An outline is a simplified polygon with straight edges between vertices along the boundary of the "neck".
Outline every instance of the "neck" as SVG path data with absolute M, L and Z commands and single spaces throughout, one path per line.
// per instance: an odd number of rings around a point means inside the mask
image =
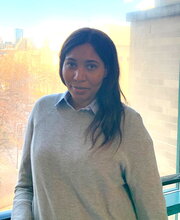
M 70 96 L 68 100 L 71 105 L 74 109 L 78 110 L 82 108 L 84 108 L 90 104 L 93 100 L 92 100 L 89 102 L 85 102 L 81 103 L 73 100 L 71 96 Z

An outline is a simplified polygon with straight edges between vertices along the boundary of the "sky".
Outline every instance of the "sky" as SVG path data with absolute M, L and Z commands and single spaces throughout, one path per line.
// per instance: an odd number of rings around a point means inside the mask
M 145 9 L 150 8 L 154 6 L 154 0 L 62 0 L 0 0 L 0 38 L 4 41 L 14 41 L 15 36 L 14 31 L 15 28 L 23 28 L 25 37 L 36 38 L 40 40 L 43 36 L 52 37 L 49 35 L 62 35 L 71 29 L 77 29 L 76 27 L 104 25 L 108 23 L 125 24 L 126 20 L 126 13 Z

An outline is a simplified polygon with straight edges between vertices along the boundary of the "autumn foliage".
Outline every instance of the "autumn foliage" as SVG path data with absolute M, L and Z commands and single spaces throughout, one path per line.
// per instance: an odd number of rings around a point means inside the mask
M 18 162 L 20 158 L 20 154 L 23 143 L 23 138 L 28 116 L 36 100 L 41 96 L 53 93 L 58 93 L 64 91 L 65 89 L 60 81 L 58 73 L 58 52 L 53 52 L 49 49 L 47 43 L 43 48 L 37 49 L 24 38 L 14 49 L 6 49 L 0 50 L 0 187 L 1 203 L 0 210 L 12 203 L 13 192 L 16 181 Z
M 12 50 L 5 50 L 1 51 L 0 60 L 0 149 L 4 146 L 10 147 L 19 146 L 19 137 L 22 138 L 22 131 L 25 122 L 35 100 L 41 96 L 52 93 L 60 91 L 62 86 L 58 75 L 58 63 L 54 64 L 53 59 L 58 60 L 58 54 L 53 54 L 50 50 L 47 45 L 40 49 L 37 49 L 31 45 L 28 48 L 28 44 L 23 42 L 28 40 L 23 39 L 20 45 Z

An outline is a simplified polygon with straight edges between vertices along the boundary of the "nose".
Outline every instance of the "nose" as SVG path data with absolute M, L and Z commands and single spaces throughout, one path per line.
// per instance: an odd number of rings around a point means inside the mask
M 85 81 L 86 79 L 86 74 L 84 70 L 84 68 L 80 67 L 79 67 L 75 70 L 74 75 L 74 80 L 81 82 L 81 81 Z

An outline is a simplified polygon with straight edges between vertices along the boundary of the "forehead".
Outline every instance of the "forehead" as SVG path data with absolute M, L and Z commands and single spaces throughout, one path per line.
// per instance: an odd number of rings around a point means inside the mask
M 66 59 L 70 58 L 77 59 L 77 60 L 80 59 L 87 60 L 85 59 L 95 60 L 101 62 L 102 62 L 101 58 L 98 55 L 95 50 L 91 45 L 92 44 L 87 43 L 85 44 L 83 44 L 78 46 L 74 48 L 68 53 L 67 54 L 65 58 Z

